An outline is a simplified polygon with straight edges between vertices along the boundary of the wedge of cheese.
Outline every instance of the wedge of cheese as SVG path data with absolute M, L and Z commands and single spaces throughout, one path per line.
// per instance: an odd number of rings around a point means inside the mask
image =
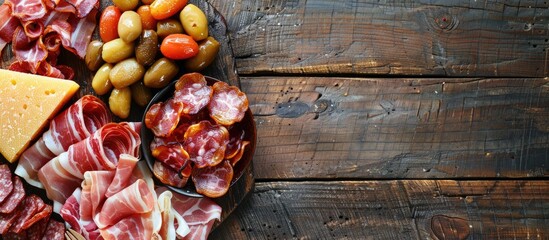
M 79 88 L 78 84 L 72 81 L 22 73 L 0 69 L 0 152 L 8 161 L 13 162 L 17 160 L 19 156 L 42 131 L 43 129 L 68 100 L 74 95 Z

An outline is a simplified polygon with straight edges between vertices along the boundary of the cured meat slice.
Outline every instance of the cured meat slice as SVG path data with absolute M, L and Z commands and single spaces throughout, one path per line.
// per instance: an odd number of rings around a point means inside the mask
M 23 27 L 18 27 L 15 31 L 13 38 L 13 48 L 15 59 L 18 61 L 26 62 L 30 63 L 26 66 L 30 66 L 30 72 L 37 73 L 41 63 L 45 61 L 48 55 L 48 51 L 40 38 L 34 40 L 29 38 L 24 31 Z
M 71 23 L 72 29 L 71 38 L 71 42 L 70 47 L 65 48 L 78 56 L 83 59 L 86 53 L 87 47 L 91 39 L 92 34 L 96 26 L 96 16 L 99 10 L 98 11 L 98 4 L 96 8 L 95 5 L 87 16 L 82 18 L 78 18 L 73 15 L 69 18 L 68 22 Z
M 114 177 L 115 171 L 88 171 L 84 173 L 84 179 L 82 183 L 82 195 L 80 205 L 80 216 L 81 220 L 88 221 L 93 221 L 93 216 L 95 216 L 99 209 L 105 198 L 105 194 Z
M 43 32 L 44 28 L 44 26 L 42 22 L 33 20 L 31 21 L 29 21 L 23 22 L 23 28 L 25 35 L 31 39 L 36 39 L 40 37 Z
M 195 185 L 197 192 L 206 196 L 213 198 L 221 197 L 227 192 L 230 186 L 233 175 L 233 170 L 232 166 L 229 161 L 225 160 L 220 164 L 216 166 L 212 167 L 198 168 L 194 168 L 192 174 L 192 179 Z
M 13 211 L 7 214 L 0 214 L 0 234 L 3 235 L 7 233 L 11 226 L 12 226 L 19 216 L 24 207 L 22 202 L 22 204 L 19 204 L 17 208 Z
M 43 237 L 41 238 L 44 240 L 64 240 L 65 226 L 64 224 L 55 220 L 51 219 L 50 219 Z
M 239 124 L 234 124 L 229 130 L 229 140 L 225 153 L 225 157 L 226 159 L 234 157 L 237 154 L 240 149 L 245 135 L 245 131 L 243 130 Z
M 131 215 L 118 221 L 113 225 L 106 228 L 100 230 L 102 237 L 106 240 L 126 239 L 130 240 L 151 239 L 157 239 L 152 235 L 155 235 L 154 230 L 154 223 L 155 219 L 153 219 L 150 213 L 148 214 L 139 214 Z M 160 219 L 155 220 L 160 222 Z
M 194 162 L 196 167 L 201 168 L 209 166 L 214 166 L 220 163 L 224 158 L 227 143 L 229 142 L 229 132 L 225 127 L 218 125 L 213 125 L 208 121 L 204 120 L 199 123 L 190 126 L 185 133 L 184 138 L 185 139 L 184 148 L 188 153 L 192 162 Z
M 162 145 L 155 148 L 151 149 L 151 155 L 161 162 L 173 169 L 177 171 L 180 171 L 189 164 L 189 155 L 184 149 L 182 144 L 176 143 L 177 144 Z
M 40 181 L 44 184 L 48 198 L 58 202 L 62 203 L 69 197 L 68 193 L 72 193 L 78 186 L 83 179 L 83 175 L 86 171 L 107 170 L 115 170 L 119 156 L 123 154 L 137 155 L 140 142 L 139 135 L 127 126 L 115 123 L 110 123 L 105 125 L 91 136 L 77 143 L 70 146 L 68 150 L 50 161 L 39 170 L 38 177 Z
M 56 116 L 50 123 L 49 131 L 48 129 L 37 142 L 22 153 L 17 167 L 15 173 L 23 178 L 30 184 L 37 187 L 42 187 L 42 185 L 38 180 L 37 174 L 39 169 L 56 156 L 68 150 L 69 146 L 82 140 L 88 137 L 98 129 L 112 120 L 105 104 L 97 97 L 90 95 L 86 95 L 78 100 L 68 108 Z
M 67 223 L 71 226 L 72 229 L 82 234 L 81 229 L 82 231 L 82 228 L 79 222 L 80 217 L 79 210 L 80 208 L 81 190 L 80 188 L 77 188 L 65 202 L 63 206 L 59 212 L 62 217 L 65 221 Z
M 11 42 L 15 31 L 20 24 L 16 17 L 13 16 L 12 13 L 10 6 L 4 3 L 4 4 L 0 5 L 0 53 L 1 53 L 3 49 L 7 44 Z
M 238 88 L 234 86 L 230 86 L 224 82 L 217 82 L 212 86 L 213 90 L 212 98 L 208 106 L 209 111 L 210 109 L 210 117 L 216 121 L 219 124 L 227 126 L 234 124 L 236 122 L 240 122 L 244 117 L 249 105 L 247 97 L 245 93 L 241 92 Z
M 132 173 L 136 166 L 139 160 L 135 157 L 131 155 L 127 154 L 121 154 L 119 159 L 114 178 L 108 187 L 107 191 L 105 193 L 105 197 L 110 197 L 117 193 L 126 187 L 129 183 Z
M 150 212 L 153 208 L 155 203 L 155 196 L 143 179 L 139 179 L 134 183 L 111 197 L 105 200 L 104 204 L 100 213 L 94 217 L 95 222 L 100 229 L 113 225 L 122 219 L 132 215 Z
M 70 34 L 71 26 L 66 20 L 56 19 L 49 25 L 45 28 L 44 33 L 43 42 L 49 52 L 55 52 L 60 50 L 60 46 L 62 45 L 66 47 L 70 46 Z
M 220 220 L 222 208 L 209 198 L 194 198 L 181 195 L 182 194 L 173 193 L 172 201 L 172 205 L 175 211 L 177 211 L 184 219 L 190 229 L 190 233 L 183 239 L 207 239 L 209 233 L 216 219 Z M 155 190 L 158 194 L 166 191 L 166 188 L 162 187 Z
M 44 234 L 50 218 L 48 217 L 46 217 L 42 219 L 35 224 L 34 224 L 26 230 L 26 236 L 28 240 L 40 240 Z
M 171 134 L 177 126 L 182 112 L 183 108 L 181 104 L 176 102 L 172 99 L 167 100 L 169 101 L 157 103 L 151 106 L 147 112 L 145 118 L 145 123 L 148 128 L 151 129 L 155 136 L 164 137 L 171 135 Z
M 12 176 L 11 171 L 8 166 L 8 165 L 4 164 L 0 166 L 0 190 L 1 188 L 0 195 L 0 203 L 1 203 L 9 196 L 12 191 L 14 187 L 14 185 L 12 181 Z
M 5 3 L 9 5 L 12 11 L 12 15 L 16 17 L 21 21 L 24 22 L 32 20 L 37 20 L 42 18 L 46 15 L 47 11 L 46 7 L 42 0 L 6 0 Z
M 22 229 L 23 231 L 23 226 L 25 222 L 32 218 L 33 215 L 37 212 L 41 210 L 41 208 L 45 207 L 45 205 L 43 201 L 38 196 L 34 195 L 30 195 L 26 197 L 25 198 L 21 205 L 23 207 L 19 215 L 16 220 L 11 226 L 9 230 L 10 231 L 15 233 L 19 233 Z
M 68 3 L 76 8 L 76 16 L 80 18 L 82 18 L 88 15 L 91 11 L 98 3 L 98 1 L 96 0 L 67 0 Z
M 183 104 L 183 113 L 188 114 L 196 114 L 209 103 L 213 92 L 211 87 L 207 85 L 207 81 L 203 75 L 199 73 L 189 73 L 184 75 L 177 81 L 175 86 L 174 101 Z
M 142 124 L 141 122 L 121 122 L 120 124 L 128 126 L 130 128 L 136 132 L 139 133 L 141 132 L 141 128 Z
M 170 190 L 166 190 L 160 193 L 157 188 L 159 210 L 160 210 L 162 218 L 162 225 L 159 234 L 162 239 L 175 239 L 176 237 L 181 238 L 185 236 L 190 232 L 190 228 L 186 222 L 178 212 L 173 209 L 171 200 L 172 201 L 173 194 Z
M 50 205 L 45 204 L 45 206 L 40 211 L 36 212 L 35 213 L 31 218 L 26 221 L 22 227 L 22 229 L 27 229 L 34 225 L 43 219 L 48 219 L 50 216 L 52 212 L 52 206 Z
M 16 207 L 22 202 L 25 197 L 25 191 L 22 183 L 19 177 L 15 176 L 13 176 L 13 189 L 10 194 L 0 206 L 0 213 L 6 214 L 9 213 L 13 212 Z
M 232 157 L 228 159 L 227 159 L 231 164 L 233 167 L 240 161 L 243 156 L 245 149 L 250 143 L 250 141 L 243 141 L 240 145 L 240 147 L 237 153 Z
M 153 174 L 163 183 L 171 186 L 178 187 L 184 187 L 187 182 L 192 170 L 192 168 L 189 163 L 181 172 L 180 171 L 181 175 L 175 170 L 156 160 L 153 166 Z

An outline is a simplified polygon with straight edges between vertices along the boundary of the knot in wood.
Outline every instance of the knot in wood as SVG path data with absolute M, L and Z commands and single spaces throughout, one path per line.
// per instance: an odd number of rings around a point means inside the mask
M 467 220 L 461 218 L 455 217 L 451 217 L 444 215 L 436 215 L 431 218 L 431 229 L 436 238 L 440 240 L 451 239 L 458 239 L 460 240 L 467 239 L 470 234 L 470 227 Z
M 456 28 L 458 23 L 457 18 L 453 17 L 452 15 L 446 14 L 442 14 L 438 16 L 437 16 L 433 19 L 434 23 L 435 26 L 441 30 L 450 31 Z

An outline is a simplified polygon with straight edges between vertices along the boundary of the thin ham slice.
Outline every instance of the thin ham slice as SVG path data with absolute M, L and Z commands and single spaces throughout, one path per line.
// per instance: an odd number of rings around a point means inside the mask
M 145 181 L 140 179 L 128 187 L 107 199 L 104 203 L 102 210 L 94 219 L 99 228 L 102 229 L 108 226 L 114 225 L 124 218 L 128 217 L 132 215 L 146 213 L 152 211 L 156 200 L 154 194 L 148 186 Z
M 139 135 L 134 131 L 128 127 L 117 123 L 110 123 L 105 125 L 89 137 L 77 143 L 70 146 L 68 150 L 50 161 L 39 170 L 38 177 L 45 187 L 48 198 L 62 204 L 69 196 L 80 184 L 83 179 L 85 172 L 99 170 L 115 170 L 120 154 L 126 154 L 137 155 L 140 142 Z M 53 210 L 59 210 L 56 206 Z
M 77 17 L 82 18 L 88 15 L 93 10 L 91 9 L 97 8 L 98 1 L 96 0 L 66 0 L 67 3 L 75 7 L 76 11 L 76 15 Z
M 12 15 L 12 12 L 10 6 L 5 3 L 1 5 L 0 6 L 0 54 L 6 45 L 12 41 L 13 35 L 15 31 L 20 25 L 20 24 L 17 18 Z
M 98 12 L 98 8 L 93 8 L 87 16 L 83 18 L 79 18 L 71 16 L 68 20 L 72 27 L 71 39 L 71 43 L 70 47 L 66 47 L 67 49 L 83 59 L 86 53 L 87 47 L 91 39 L 94 30 L 96 26 L 96 16 Z
M 115 171 L 114 178 L 110 183 L 104 195 L 108 198 L 119 192 L 127 186 L 128 186 L 131 176 L 139 160 L 139 159 L 131 155 L 127 154 L 121 154 L 119 158 L 118 164 Z
M 47 13 L 47 8 L 42 0 L 7 0 L 4 2 L 11 7 L 13 16 L 17 17 L 20 21 L 24 22 L 32 20 L 37 20 L 43 18 Z
M 84 179 L 82 183 L 82 191 L 80 207 L 80 214 L 81 220 L 88 221 L 93 221 L 93 217 L 99 211 L 102 204 L 105 199 L 105 194 L 108 187 L 114 178 L 115 172 L 103 170 L 104 171 L 88 171 L 84 173 Z
M 119 239 L 132 240 L 155 239 L 154 224 L 155 219 L 153 217 L 151 213 L 146 214 L 139 214 L 131 215 L 120 220 L 113 224 L 113 225 L 100 230 L 102 237 L 106 240 L 114 240 Z
M 42 187 L 42 185 L 38 180 L 37 174 L 39 169 L 56 156 L 68 150 L 69 146 L 82 140 L 88 137 L 98 129 L 111 121 L 111 116 L 105 104 L 98 98 L 92 95 L 86 95 L 78 100 L 68 108 L 54 118 L 50 123 L 49 131 L 48 129 L 37 142 L 22 153 L 17 167 L 15 173 L 23 178 L 30 184 L 37 187 Z
M 182 194 L 173 193 L 172 202 L 172 208 L 181 215 L 190 228 L 190 233 L 185 236 L 184 239 L 191 239 L 195 240 L 202 239 L 207 239 L 209 233 L 215 221 L 220 220 L 222 208 L 209 198 L 194 198 L 181 195 Z M 168 190 L 164 187 L 156 188 L 156 193 L 161 193 Z

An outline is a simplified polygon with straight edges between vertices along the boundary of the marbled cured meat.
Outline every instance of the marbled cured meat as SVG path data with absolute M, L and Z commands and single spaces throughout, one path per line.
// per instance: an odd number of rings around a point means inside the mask
M 139 159 L 131 155 L 127 154 L 121 154 L 114 174 L 114 179 L 110 183 L 107 188 L 105 193 L 105 197 L 110 197 L 117 193 L 129 185 L 132 173 L 137 165 Z
M 218 125 L 212 125 L 209 121 L 205 120 L 190 126 L 185 133 L 184 138 L 185 139 L 184 148 L 188 152 L 191 161 L 195 163 L 195 167 L 200 168 L 217 165 L 223 160 L 227 144 L 229 141 L 229 132 L 224 126 Z
M 105 170 L 114 170 L 121 154 L 137 155 L 140 142 L 139 135 L 127 126 L 115 123 L 110 123 L 105 125 L 89 137 L 77 143 L 70 146 L 68 150 L 50 161 L 39 170 L 38 175 L 39 180 L 44 184 L 48 198 L 62 204 L 69 196 L 80 184 L 86 171 Z
M 209 103 L 213 92 L 211 87 L 207 85 L 207 81 L 203 75 L 199 73 L 189 73 L 184 75 L 177 81 L 175 86 L 174 101 L 183 105 L 183 114 L 196 114 Z
M 224 82 L 217 82 L 212 86 L 213 90 L 212 98 L 208 105 L 208 109 L 210 110 L 210 117 L 215 120 L 219 124 L 228 126 L 241 121 L 244 117 L 249 105 L 247 97 L 245 93 L 241 92 L 238 88 L 234 86 L 230 86 Z
M 101 212 L 94 217 L 95 222 L 100 229 L 110 226 L 127 217 L 132 215 L 146 213 L 152 211 L 155 203 L 155 196 L 144 180 L 139 179 L 134 183 L 116 194 L 105 200 Z
M 6 0 L 5 3 L 11 7 L 13 16 L 17 17 L 20 21 L 24 22 L 32 20 L 37 20 L 42 18 L 48 13 L 46 6 L 42 0 Z
M 13 35 L 15 31 L 20 25 L 18 19 L 13 16 L 12 13 L 11 9 L 8 4 L 3 3 L 5 4 L 0 5 L 0 54 L 6 45 L 12 41 Z
M 161 145 L 151 149 L 151 155 L 157 160 L 163 163 L 173 169 L 179 172 L 185 167 L 191 163 L 188 163 L 190 157 L 188 153 L 184 149 L 182 144 L 176 143 L 178 144 Z
M 21 204 L 23 208 L 22 209 L 19 215 L 16 220 L 12 225 L 9 230 L 10 232 L 19 233 L 22 229 L 23 231 L 23 225 L 25 225 L 26 221 L 27 221 L 32 218 L 34 214 L 42 210 L 42 208 L 46 206 L 44 202 L 38 196 L 34 195 L 30 195 L 25 198 Z
M 1 188 L 0 195 L 0 203 L 2 203 L 10 194 L 14 188 L 14 185 L 12 181 L 12 176 L 11 171 L 8 166 L 8 165 L 3 164 L 5 165 L 0 165 L 0 190 Z
M 150 107 L 145 116 L 145 123 L 148 128 L 151 129 L 155 136 L 162 137 L 167 137 L 171 135 L 178 125 L 181 114 L 183 110 L 183 105 L 174 101 L 172 98 L 167 101 L 154 104 Z
M 220 197 L 224 195 L 228 190 L 230 186 L 233 175 L 233 169 L 231 164 L 228 160 L 224 160 L 221 164 L 213 167 L 198 168 L 194 168 L 192 174 L 192 179 L 195 185 L 197 192 L 206 196 L 214 198 Z
M 159 161 L 155 161 L 153 165 L 153 174 L 163 183 L 171 186 L 178 187 L 184 187 L 187 182 L 191 174 L 192 168 L 189 163 L 183 170 L 179 172 L 167 166 L 163 163 Z
M 3 214 L 7 214 L 13 212 L 16 208 L 22 201 L 25 197 L 25 191 L 22 183 L 19 177 L 15 176 L 13 176 L 13 189 L 9 195 L 0 205 L 0 213 Z
M 106 240 L 110 240 L 125 239 L 130 240 L 153 239 L 157 239 L 155 231 L 154 226 L 154 221 L 158 222 L 161 219 L 155 219 L 152 213 L 147 213 L 143 214 L 136 214 L 128 216 L 118 221 L 110 226 L 100 230 L 102 237 Z
M 68 150 L 69 146 L 82 140 L 88 137 L 98 129 L 111 121 L 111 117 L 104 103 L 96 97 L 91 95 L 88 95 L 81 98 L 61 113 L 56 116 L 50 123 L 50 127 L 35 144 L 22 153 L 17 167 L 15 173 L 23 178 L 30 184 L 38 187 L 42 186 L 37 177 L 37 173 L 46 163 L 60 154 Z
M 41 238 L 44 240 L 61 240 L 65 239 L 64 236 L 65 230 L 65 225 L 62 223 L 52 219 L 51 218 L 49 222 L 48 222 L 46 230 L 43 237 Z

